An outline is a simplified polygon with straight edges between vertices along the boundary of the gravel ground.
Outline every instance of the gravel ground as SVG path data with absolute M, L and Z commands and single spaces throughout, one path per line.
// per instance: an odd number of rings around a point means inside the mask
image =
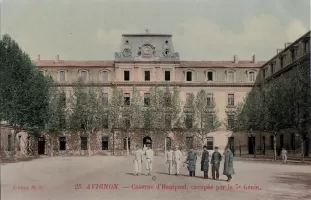
M 268 163 L 238 161 L 234 162 L 235 174 L 231 182 L 229 183 L 225 181 L 226 177 L 222 175 L 222 165 L 220 169 L 221 174 L 219 182 L 209 179 L 202 179 L 202 172 L 200 172 L 199 159 L 196 173 L 197 177 L 188 177 L 186 168 L 181 166 L 181 174 L 178 176 L 167 174 L 167 167 L 162 157 L 156 157 L 153 165 L 155 180 L 150 176 L 132 176 L 133 168 L 132 157 L 96 156 L 92 157 L 62 157 L 44 158 L 26 162 L 12 163 L 1 165 L 1 199 L 6 200 L 117 200 L 147 200 L 194 199 L 198 200 L 210 198 L 220 200 L 224 200 L 228 199 L 233 200 L 269 200 L 294 199 L 307 200 L 311 199 L 311 167 L 306 165 L 284 165 Z

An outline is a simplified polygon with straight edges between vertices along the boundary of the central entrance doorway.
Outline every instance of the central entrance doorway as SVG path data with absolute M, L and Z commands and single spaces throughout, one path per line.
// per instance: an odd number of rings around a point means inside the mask
M 148 147 L 152 148 L 152 139 L 148 136 L 147 136 L 143 138 L 143 147 Z

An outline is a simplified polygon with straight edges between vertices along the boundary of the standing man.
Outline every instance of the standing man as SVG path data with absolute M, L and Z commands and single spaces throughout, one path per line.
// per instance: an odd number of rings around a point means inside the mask
M 146 175 L 147 175 L 151 176 L 152 172 L 153 157 L 154 153 L 152 149 L 151 150 L 149 146 L 148 146 L 145 154 L 146 156 Z
M 233 166 L 233 154 L 228 146 L 227 146 L 225 151 L 224 154 L 224 169 L 223 174 L 227 176 L 228 177 L 227 181 L 230 182 L 232 178 L 232 175 L 235 174 Z
M 282 156 L 283 164 L 287 164 L 287 150 L 284 148 L 282 148 L 281 154 Z
M 188 153 L 188 155 L 186 161 L 186 162 L 188 165 L 189 176 L 195 177 L 193 176 L 195 176 L 196 164 L 197 159 L 197 155 L 194 151 L 192 147 Z
M 178 177 L 179 173 L 180 165 L 180 161 L 182 157 L 182 152 L 178 149 L 178 145 L 177 147 L 176 145 L 175 150 L 173 153 L 173 160 L 175 167 L 176 174 Z
M 135 177 L 137 175 L 139 176 L 141 173 L 141 168 L 143 161 L 143 153 L 142 149 L 139 148 L 139 145 L 137 145 L 136 148 L 138 150 L 134 151 L 134 161 L 133 159 L 134 167 L 134 173 Z
M 205 172 L 204 173 L 204 179 L 208 179 L 208 175 L 209 163 L 209 153 L 207 149 L 207 146 L 205 145 L 204 144 L 203 149 L 201 160 L 201 171 Z
M 166 154 L 166 164 L 168 164 L 168 170 L 170 176 L 172 174 L 173 162 L 173 152 L 169 147 L 168 150 Z
M 212 169 L 212 176 L 214 180 L 218 180 L 219 178 L 219 170 L 220 164 L 222 157 L 220 153 L 218 152 L 218 148 L 216 145 L 214 149 L 215 150 L 213 154 L 212 155 L 211 161 Z

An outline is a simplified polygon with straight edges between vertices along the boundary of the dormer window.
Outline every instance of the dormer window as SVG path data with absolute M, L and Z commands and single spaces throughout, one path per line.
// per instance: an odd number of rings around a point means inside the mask
M 168 55 L 170 51 L 168 48 L 166 49 L 165 50 L 165 55 Z
M 166 46 L 168 44 L 168 40 L 166 40 L 165 42 Z
M 206 81 L 214 81 L 215 77 L 215 71 L 213 70 L 209 70 L 205 72 L 206 74 Z
M 297 47 L 295 47 L 291 49 L 291 59 L 293 63 L 296 59 L 297 57 L 297 49 L 298 51 Z
M 101 70 L 100 76 L 100 80 L 103 82 L 108 82 L 109 80 L 109 72 L 105 70 L 103 70 L 102 72 Z
M 285 59 L 286 57 L 287 56 L 283 55 L 279 58 L 280 62 L 280 68 L 283 68 L 285 64 Z
M 235 72 L 230 70 L 231 71 L 226 71 L 226 78 L 227 82 L 235 82 Z
M 247 71 L 248 82 L 255 82 L 255 72 L 253 71 L 249 71 L 248 73 Z
M 125 44 L 128 45 L 129 43 L 128 39 L 127 41 L 126 39 Z
M 309 39 L 308 39 L 304 41 L 303 44 L 303 51 L 304 55 L 308 53 L 310 49 L 309 43 Z
M 59 70 L 58 73 L 58 80 L 61 82 L 66 82 L 67 80 L 67 71 L 65 70 Z
M 83 81 L 88 81 L 88 71 L 86 70 L 80 70 L 79 73 L 79 78 Z
M 187 71 L 186 74 L 186 81 L 192 81 L 192 72 L 191 71 Z

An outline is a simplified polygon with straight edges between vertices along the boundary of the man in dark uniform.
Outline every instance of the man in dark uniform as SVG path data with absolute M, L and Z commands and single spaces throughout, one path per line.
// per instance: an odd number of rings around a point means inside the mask
M 195 176 L 196 165 L 197 155 L 194 151 L 195 150 L 191 149 L 190 150 L 188 153 L 187 159 L 186 160 L 187 165 L 188 163 L 189 176 Z
M 222 157 L 220 153 L 218 151 L 218 147 L 215 147 L 214 150 L 215 150 L 213 154 L 212 155 L 211 161 L 212 169 L 212 176 L 214 180 L 218 180 L 219 178 L 219 170 L 220 164 Z
M 208 175 L 209 163 L 209 153 L 207 149 L 207 146 L 205 145 L 204 144 L 203 149 L 201 160 L 201 171 L 205 172 L 204 173 L 204 179 L 208 179 Z

